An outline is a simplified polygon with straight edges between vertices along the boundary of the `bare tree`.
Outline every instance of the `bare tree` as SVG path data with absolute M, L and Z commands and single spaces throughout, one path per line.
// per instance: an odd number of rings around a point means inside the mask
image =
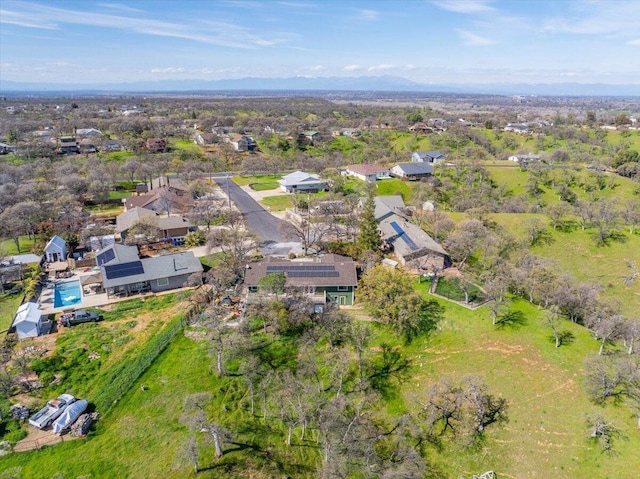
M 225 227 L 218 228 L 210 232 L 207 244 L 208 248 L 219 248 L 223 254 L 225 263 L 237 274 L 240 274 L 244 269 L 248 261 L 250 253 L 256 249 L 258 245 L 255 235 L 247 230 L 241 215 L 231 212 L 228 217 L 227 222 Z

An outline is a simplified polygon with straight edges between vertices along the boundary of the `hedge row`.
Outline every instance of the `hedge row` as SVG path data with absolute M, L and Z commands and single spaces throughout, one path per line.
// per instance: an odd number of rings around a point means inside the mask
M 101 415 L 106 414 L 123 395 L 132 387 L 135 382 L 151 365 L 170 343 L 183 326 L 182 318 L 177 318 L 168 324 L 166 328 L 152 338 L 143 346 L 139 349 L 135 355 L 124 360 L 102 376 L 96 387 L 96 393 L 93 401 Z

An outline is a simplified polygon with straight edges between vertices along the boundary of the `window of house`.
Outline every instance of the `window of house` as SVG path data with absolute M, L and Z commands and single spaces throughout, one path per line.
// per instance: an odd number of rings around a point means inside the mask
M 159 278 L 161 279 L 157 279 L 157 285 L 160 286 L 166 286 L 170 283 L 169 282 L 168 278 Z
M 337 286 L 337 291 L 349 291 L 349 286 Z

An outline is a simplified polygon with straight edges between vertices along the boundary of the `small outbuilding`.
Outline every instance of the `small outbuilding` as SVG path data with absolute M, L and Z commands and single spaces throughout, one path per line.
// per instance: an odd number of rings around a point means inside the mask
M 39 336 L 42 332 L 42 311 L 37 303 L 29 302 L 22 304 L 18 309 L 15 316 L 13 324 L 19 339 L 24 339 Z
M 61 261 L 65 261 L 67 257 L 67 252 L 66 241 L 60 237 L 56 235 L 54 235 L 44 248 L 45 256 L 47 262 L 52 263 Z

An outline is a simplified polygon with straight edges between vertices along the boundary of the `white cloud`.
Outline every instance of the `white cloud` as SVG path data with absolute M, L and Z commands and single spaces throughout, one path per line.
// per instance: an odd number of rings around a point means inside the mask
M 463 40 L 463 44 L 469 46 L 485 46 L 495 44 L 496 42 L 490 39 L 465 30 L 460 29 L 456 29 L 457 32 Z
M 570 3 L 571 9 L 565 16 L 558 16 L 545 20 L 542 24 L 542 30 L 546 32 L 592 35 L 596 34 L 629 35 L 636 36 L 640 28 L 640 2 L 635 0 L 627 1 L 596 1 Z
M 165 73 L 181 73 L 185 71 L 185 69 L 181 67 L 169 67 L 165 68 L 159 68 L 151 69 L 150 71 L 155 74 L 160 73 L 164 74 Z
M 306 68 L 311 71 L 321 71 L 325 69 L 325 66 L 321 65 L 317 65 L 313 66 Z
M 123 12 L 134 13 L 144 13 L 144 10 L 139 9 L 131 7 L 126 5 L 115 3 L 99 3 L 98 6 L 109 9 L 118 10 Z
M 635 46 L 640 45 L 640 39 L 635 39 L 637 40 L 632 40 L 627 42 L 626 44 L 629 45 Z
M 9 23 L 32 28 L 58 29 L 60 24 L 75 24 L 125 30 L 148 35 L 170 37 L 223 46 L 238 48 L 253 48 L 259 46 L 270 46 L 288 42 L 294 36 L 288 33 L 275 33 L 272 38 L 265 38 L 252 31 L 248 28 L 240 25 L 217 21 L 194 21 L 187 23 L 178 23 L 156 20 L 149 18 L 139 18 L 125 15 L 107 14 L 61 8 L 25 2 L 4 1 L 3 6 L 11 9 L 0 10 L 0 23 Z
M 472 14 L 494 12 L 496 9 L 490 6 L 491 1 L 485 0 L 433 0 L 431 3 L 438 7 L 448 11 L 466 14 Z
M 343 69 L 346 71 L 352 71 L 361 70 L 363 67 L 360 65 L 356 64 L 352 64 L 350 65 L 346 65 Z
M 368 72 L 389 70 L 395 68 L 395 65 L 389 64 L 379 64 L 381 65 L 377 65 L 371 66 L 366 70 L 370 71 Z
M 307 3 L 292 2 L 284 1 L 278 1 L 277 3 L 284 6 L 296 8 L 305 8 L 303 9 L 311 8 L 315 8 L 316 6 L 315 4 Z
M 368 9 L 364 9 L 359 11 L 359 15 L 360 19 L 370 21 L 377 20 L 379 16 L 379 12 L 372 10 Z

